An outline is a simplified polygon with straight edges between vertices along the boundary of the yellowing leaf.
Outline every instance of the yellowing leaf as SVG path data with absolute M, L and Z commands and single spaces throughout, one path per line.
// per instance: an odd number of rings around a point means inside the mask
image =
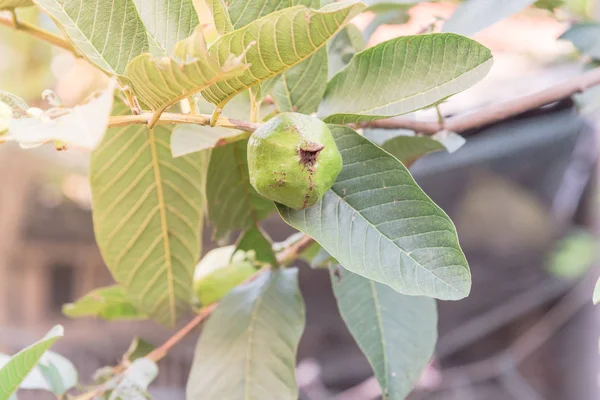
M 168 57 L 156 58 L 150 54 L 143 54 L 133 59 L 127 67 L 126 74 L 130 81 L 134 91 L 141 101 L 155 111 L 161 111 L 178 101 L 202 90 L 219 81 L 237 76 L 249 67 L 238 60 L 230 57 L 221 67 L 217 61 L 200 48 L 203 39 L 198 36 L 193 53 L 184 63 Z

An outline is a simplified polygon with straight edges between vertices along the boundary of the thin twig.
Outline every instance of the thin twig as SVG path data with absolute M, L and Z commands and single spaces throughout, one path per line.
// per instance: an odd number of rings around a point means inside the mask
M 418 121 L 399 117 L 365 123 L 360 126 L 384 129 L 409 129 L 427 135 L 432 135 L 445 128 L 450 131 L 459 133 L 496 123 L 523 113 L 555 102 L 581 92 L 589 88 L 600 84 L 600 68 L 595 68 L 567 81 L 530 95 L 501 103 L 484 107 L 474 112 L 446 118 L 443 126 L 437 121 Z
M 290 264 L 298 258 L 304 250 L 306 250 L 314 241 L 310 236 L 306 235 L 300 239 L 293 244 L 289 247 L 279 253 L 277 258 L 280 265 L 286 266 Z
M 0 24 L 25 33 L 56 46 L 71 52 L 77 55 L 77 52 L 68 41 L 61 37 L 31 24 L 15 19 L 0 17 Z
M 189 114 L 167 113 L 162 113 L 157 123 L 181 123 L 202 125 L 206 126 L 210 125 L 211 116 L 204 114 L 191 115 Z M 125 126 L 135 124 L 148 124 L 154 114 L 147 112 L 136 115 L 112 116 L 109 120 L 109 127 L 114 127 Z M 254 132 L 261 124 L 224 118 L 219 118 L 216 122 L 216 126 L 235 129 L 250 133 Z
M 145 357 L 155 362 L 156 362 L 163 358 L 167 354 L 170 349 L 178 343 L 212 313 L 218 304 L 219 303 L 214 303 L 201 309 L 200 311 L 191 321 L 178 331 L 159 347 L 155 349 Z

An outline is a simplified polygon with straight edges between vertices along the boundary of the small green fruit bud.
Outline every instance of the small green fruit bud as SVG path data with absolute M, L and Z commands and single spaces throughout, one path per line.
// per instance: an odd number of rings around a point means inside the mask
M 303 209 L 316 204 L 334 183 L 342 168 L 342 159 L 328 126 L 317 118 L 297 113 L 282 113 L 271 119 L 252 134 L 248 143 L 248 163 L 250 182 L 257 192 L 264 197 L 295 209 Z
M 237 251 L 234 255 L 235 245 L 217 248 L 208 252 L 196 267 L 195 271 L 193 284 L 195 297 L 195 301 L 201 305 L 206 306 L 218 301 L 230 291 L 254 274 L 258 269 L 254 262 L 254 256 L 251 252 Z

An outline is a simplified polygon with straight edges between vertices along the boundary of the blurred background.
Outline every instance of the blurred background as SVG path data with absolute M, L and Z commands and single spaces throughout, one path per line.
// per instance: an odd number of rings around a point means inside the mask
M 467 143 L 453 154 L 435 153 L 420 160 L 411 168 L 419 185 L 453 218 L 472 270 L 473 286 L 471 296 L 459 302 L 438 302 L 440 337 L 434 359 L 424 373 L 411 399 L 524 399 L 600 399 L 598 339 L 600 335 L 600 318 L 590 299 L 598 274 L 597 160 L 600 123 L 600 87 L 573 97 L 480 130 L 466 132 Z M 88 155 L 74 150 L 57 153 L 51 145 L 30 151 L 6 144 L 0 146 L 1 181 L 0 186 L 0 353 L 12 354 L 42 336 L 53 324 L 64 324 L 67 337 L 52 348 L 75 363 L 82 382 L 90 382 L 96 369 L 117 363 L 136 335 L 158 346 L 172 332 L 149 322 L 106 322 L 88 319 L 69 320 L 61 314 L 61 306 L 113 281 L 94 242 L 87 171 Z M 582 73 L 591 61 L 568 41 L 558 39 L 574 20 L 600 21 L 600 1 L 573 0 L 560 10 L 529 9 L 477 33 L 474 38 L 491 49 L 496 60 L 491 72 L 482 82 L 440 106 L 445 116 L 454 115 L 538 91 Z M 301 268 L 301 287 L 307 307 L 307 327 L 299 349 L 298 378 L 302 399 L 368 400 L 380 398 L 371 369 L 339 317 L 326 270 L 314 270 Z M 105 77 L 83 60 L 0 25 L 0 88 L 24 98 L 33 106 L 47 107 L 39 96 L 44 89 L 53 89 L 66 105 L 74 105 L 105 84 Z M 397 36 L 425 32 L 429 26 L 451 14 L 457 4 L 424 2 L 414 7 L 400 20 L 374 24 L 374 15 L 365 14 L 353 21 L 362 31 L 374 30 L 369 45 Z M 151 391 L 157 399 L 182 399 L 196 341 L 193 334 L 159 363 L 161 371 Z M 274 215 L 263 225 L 274 240 L 282 240 L 294 232 Z M 19 17 L 52 29 L 52 23 L 33 8 L 20 10 Z M 204 234 L 204 253 L 215 246 L 209 225 Z M 418 120 L 436 118 L 433 110 L 417 112 Z M 45 398 L 43 393 L 28 393 L 33 398 Z M 600 28 L 594 44 L 600 46 Z

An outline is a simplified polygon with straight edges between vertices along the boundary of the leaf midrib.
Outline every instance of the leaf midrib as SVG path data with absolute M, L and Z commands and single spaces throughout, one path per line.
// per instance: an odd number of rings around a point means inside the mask
M 175 325 L 176 314 L 174 292 L 174 287 L 171 255 L 170 250 L 170 244 L 165 202 L 160 168 L 156 146 L 156 141 L 154 129 L 149 129 L 149 138 L 154 176 L 156 187 L 157 198 L 159 205 L 161 225 L 161 229 L 165 254 L 165 258 L 167 278 L 169 305 L 169 319 L 172 325 Z
M 388 374 L 388 368 L 387 355 L 386 348 L 387 346 L 384 334 L 383 319 L 381 312 L 381 307 L 378 296 L 378 293 L 376 289 L 375 282 L 372 280 L 368 280 L 370 287 L 376 312 L 376 317 L 378 324 L 381 341 L 382 354 L 384 371 L 384 377 L 383 377 L 386 387 L 389 387 Z M 386 388 L 382 388 L 385 394 Z
M 244 395 L 244 400 L 251 400 L 249 388 L 250 388 L 251 374 L 250 375 L 251 367 L 251 363 L 253 351 L 252 352 L 253 342 L 254 344 L 253 338 L 255 326 L 257 319 L 257 315 L 262 305 L 263 299 L 265 294 L 269 289 L 270 286 L 273 279 L 270 276 L 269 279 L 265 286 L 262 287 L 260 293 L 257 298 L 255 304 L 254 308 L 251 315 L 250 322 L 248 329 L 248 341 L 246 351 L 246 367 L 244 372 L 245 376 Z

